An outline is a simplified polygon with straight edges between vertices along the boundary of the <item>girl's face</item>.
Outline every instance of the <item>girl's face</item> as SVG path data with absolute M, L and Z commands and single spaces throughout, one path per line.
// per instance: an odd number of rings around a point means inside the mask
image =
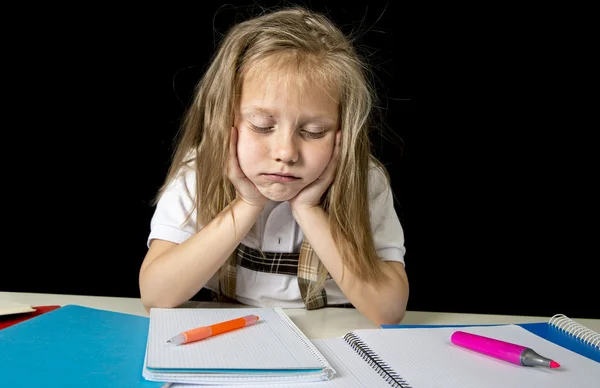
M 234 123 L 238 130 L 238 161 L 242 170 L 264 196 L 275 201 L 284 201 L 292 199 L 305 187 L 317 179 L 325 169 L 332 156 L 338 124 L 338 109 L 337 96 L 327 91 L 323 85 L 304 84 L 302 88 L 298 87 L 297 79 L 283 71 L 271 73 L 266 77 L 259 71 L 247 73 L 243 82 L 239 105 L 236 110 Z

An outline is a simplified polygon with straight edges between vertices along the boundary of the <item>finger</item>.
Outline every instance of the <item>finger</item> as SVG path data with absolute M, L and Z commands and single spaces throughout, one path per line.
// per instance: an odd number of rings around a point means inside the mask
M 335 143 L 333 153 L 329 163 L 324 171 L 321 175 L 321 179 L 328 180 L 333 180 L 333 179 L 339 158 L 341 146 L 340 147 L 341 141 L 341 131 L 337 131 L 336 136 Z
M 334 153 L 333 158 L 337 161 L 339 158 L 341 151 L 341 130 L 338 130 L 337 134 L 336 132 L 336 140 L 334 149 Z
M 237 159 L 237 131 L 235 127 L 232 127 L 230 131 L 229 152 L 229 156 L 230 160 L 234 160 Z
M 237 157 L 237 147 L 238 135 L 236 127 L 232 127 L 230 133 L 230 137 L 228 155 L 227 168 L 231 174 L 232 173 L 239 174 L 239 163 Z

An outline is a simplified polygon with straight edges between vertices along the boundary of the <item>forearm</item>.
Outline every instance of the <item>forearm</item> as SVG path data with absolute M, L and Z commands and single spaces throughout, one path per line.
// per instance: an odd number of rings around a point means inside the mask
M 314 250 L 344 294 L 353 305 L 364 315 L 376 324 L 399 323 L 405 314 L 408 297 L 408 282 L 404 270 L 397 270 L 391 262 L 378 261 L 383 273 L 387 275 L 388 279 L 377 282 L 368 282 L 358 279 L 344 264 L 331 234 L 328 216 L 320 207 L 313 207 L 300 211 L 294 211 L 294 216 Z
M 262 211 L 262 208 L 252 206 L 241 200 L 234 200 L 230 205 L 196 234 L 185 241 L 162 253 L 145 268 L 140 271 L 140 288 L 143 304 L 148 307 L 174 307 L 190 299 L 200 290 L 219 269 L 249 231 Z M 229 210 L 233 210 L 235 221 L 235 227 Z

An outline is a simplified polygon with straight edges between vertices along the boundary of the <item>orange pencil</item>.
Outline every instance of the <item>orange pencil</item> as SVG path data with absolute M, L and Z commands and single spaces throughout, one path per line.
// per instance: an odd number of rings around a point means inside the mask
M 167 342 L 176 345 L 184 344 L 201 340 L 213 336 L 255 324 L 259 319 L 260 317 L 253 315 L 246 316 L 222 322 L 207 326 L 200 327 L 183 332 L 168 340 Z

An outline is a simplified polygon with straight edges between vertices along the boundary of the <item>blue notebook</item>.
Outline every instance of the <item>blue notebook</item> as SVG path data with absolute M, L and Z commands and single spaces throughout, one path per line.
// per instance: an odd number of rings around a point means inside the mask
M 518 325 L 535 334 L 564 348 L 568 349 L 590 359 L 600 363 L 600 334 L 595 332 L 588 328 L 561 314 L 558 314 L 551 318 L 548 322 L 522 323 Z M 478 326 L 498 326 L 493 324 L 489 325 L 401 325 L 381 325 L 382 329 L 397 328 L 415 328 L 438 327 L 455 327 Z
M 149 323 L 149 319 L 145 317 L 90 308 L 76 305 L 66 305 L 60 308 L 10 327 L 0 330 L 0 387 L 83 387 L 87 388 L 104 387 L 162 387 L 162 383 L 146 381 L 142 375 Z

